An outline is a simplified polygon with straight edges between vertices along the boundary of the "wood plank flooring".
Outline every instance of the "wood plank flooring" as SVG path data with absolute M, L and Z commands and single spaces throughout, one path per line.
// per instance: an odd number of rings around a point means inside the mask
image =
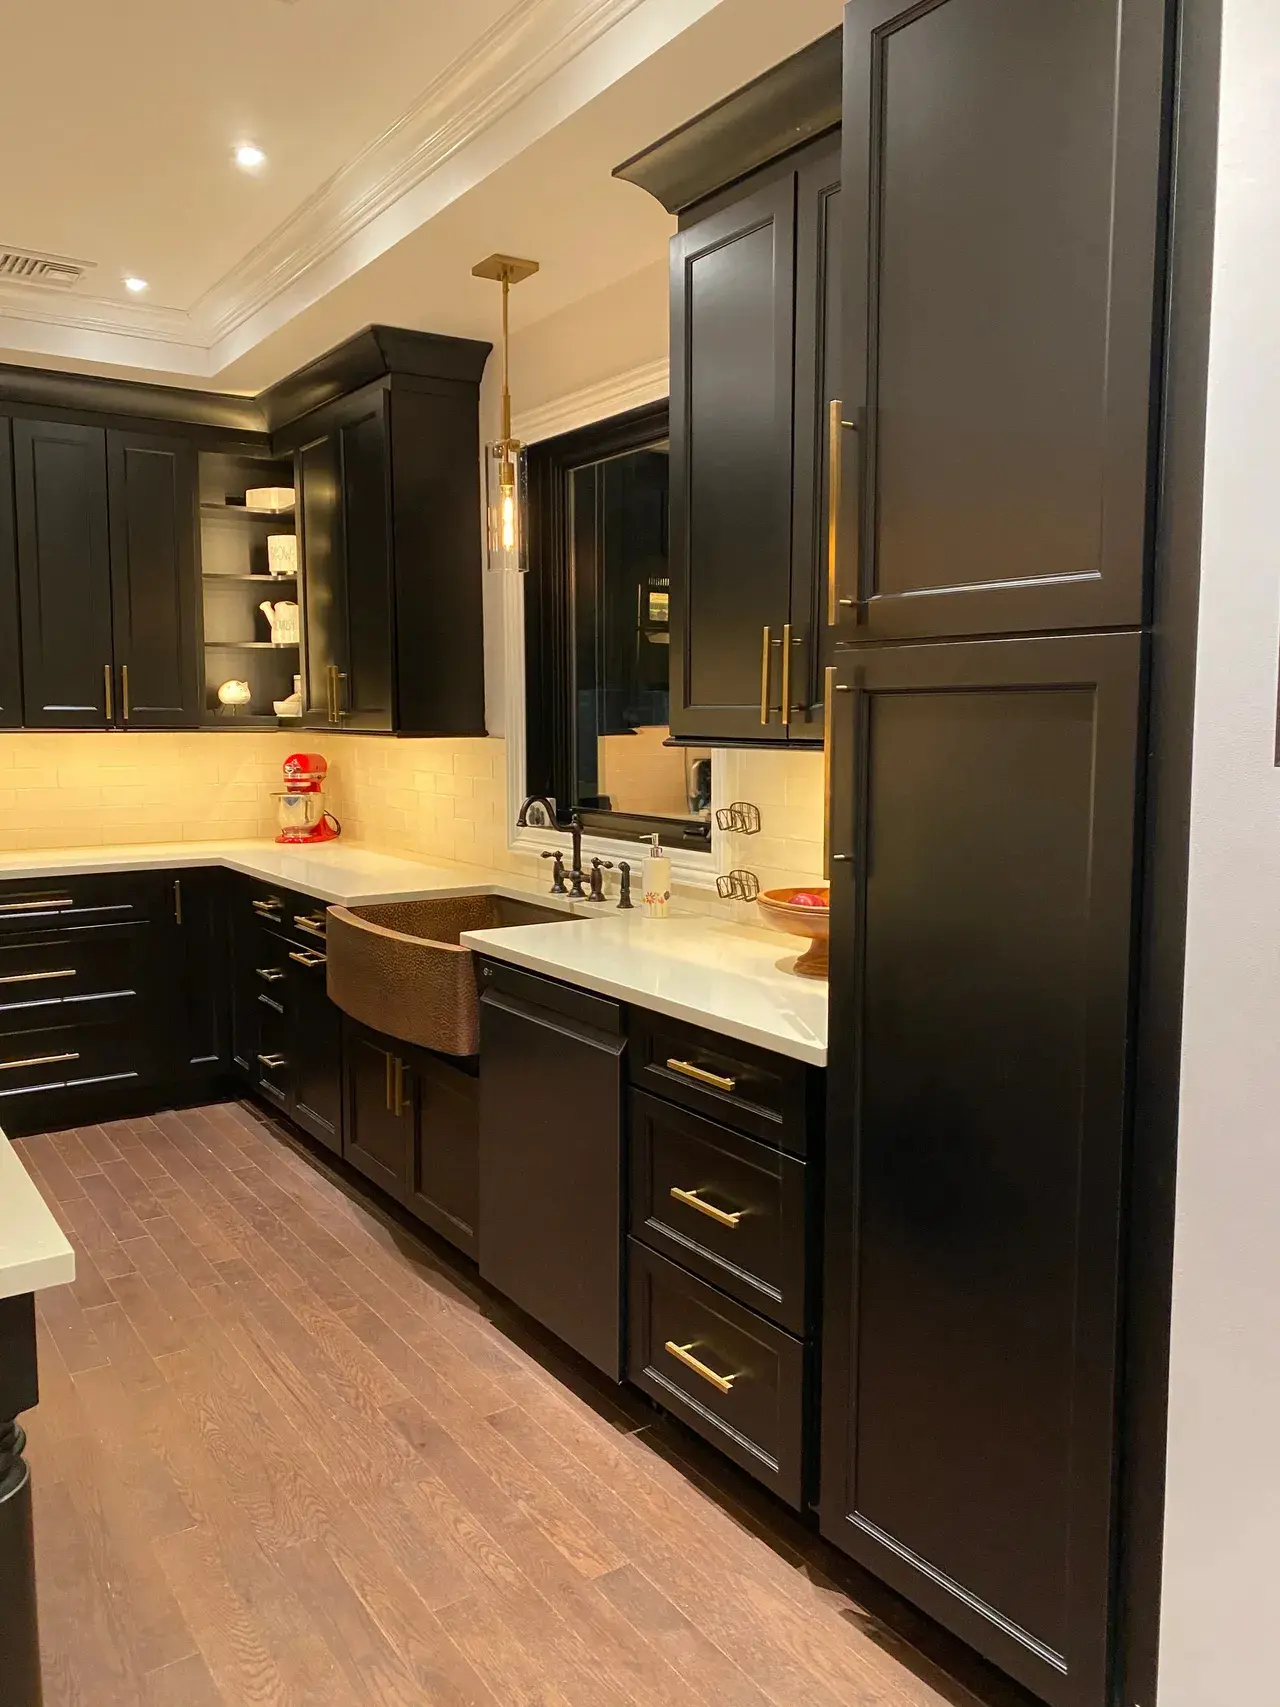
M 249 1105 L 230 1103 L 19 1140 L 18 1151 L 78 1250 L 79 1279 L 40 1298 L 41 1405 L 29 1415 L 47 1707 L 758 1707 L 973 1707 L 977 1697 L 874 1619 L 824 1575 L 801 1528 L 780 1541 L 768 1499 L 713 1486 L 714 1461 L 639 1402 L 616 1401 L 522 1332 L 466 1273 L 369 1209 Z

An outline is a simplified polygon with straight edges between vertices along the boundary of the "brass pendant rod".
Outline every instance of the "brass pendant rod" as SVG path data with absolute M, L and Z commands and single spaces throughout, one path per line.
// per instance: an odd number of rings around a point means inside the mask
M 510 280 L 505 270 L 501 281 L 502 293 L 502 393 L 501 416 L 501 440 L 504 445 L 510 444 L 511 436 L 511 404 L 509 384 L 509 298 Z

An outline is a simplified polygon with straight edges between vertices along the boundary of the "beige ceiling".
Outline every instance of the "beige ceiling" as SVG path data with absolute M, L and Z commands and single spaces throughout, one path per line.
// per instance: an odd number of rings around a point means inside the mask
M 538 257 L 543 270 L 512 295 L 513 328 L 527 327 L 662 263 L 673 222 L 646 194 L 609 176 L 613 165 L 839 22 L 841 0 L 457 0 L 225 0 L 215 11 L 156 0 L 126 0 L 110 8 L 89 0 L 26 0 L 32 19 L 18 29 L 16 63 L 54 64 L 58 15 L 85 25 L 72 61 L 72 122 L 32 172 L 0 178 L 0 240 L 98 260 L 93 296 L 117 295 L 125 270 L 151 280 L 147 304 L 191 313 L 154 319 L 168 342 L 148 342 L 145 316 L 135 336 L 121 333 L 137 303 L 106 304 L 100 329 L 88 304 L 79 330 L 57 322 L 51 291 L 38 304 L 48 321 L 0 291 L 0 358 L 254 391 L 373 321 L 462 335 L 492 337 L 497 323 L 496 287 L 471 279 L 470 264 L 495 248 Z M 299 219 L 327 206 L 359 160 L 446 67 L 503 62 L 503 44 L 537 42 L 541 28 L 603 20 L 613 25 L 487 124 L 474 124 L 419 185 L 278 289 L 260 291 L 231 333 L 216 339 L 198 319 L 227 277 L 253 269 L 255 254 L 290 258 Z M 269 151 L 269 170 L 255 180 L 234 169 L 229 151 L 245 135 Z M 181 80 L 157 72 L 182 63 Z

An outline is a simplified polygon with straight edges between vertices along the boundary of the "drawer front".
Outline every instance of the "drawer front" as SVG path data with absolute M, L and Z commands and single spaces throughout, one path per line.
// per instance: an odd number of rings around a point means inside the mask
M 327 905 L 285 887 L 245 878 L 233 907 L 236 912 L 267 927 L 281 932 L 289 937 L 294 945 L 308 944 L 323 947 L 326 931 Z
M 35 1028 L 125 1015 L 137 1008 L 145 981 L 152 979 L 145 952 L 150 933 L 127 926 L 87 927 L 14 941 L 0 937 L 0 1037 Z
M 168 902 L 169 880 L 164 873 L 124 873 L 0 882 L 0 940 L 16 936 L 107 924 L 135 923 L 160 917 Z
M 805 1253 L 806 1163 L 640 1092 L 631 1092 L 631 1234 L 800 1336 L 805 1332 Z
M 629 1380 L 717 1447 L 793 1507 L 801 1507 L 804 1496 L 805 1349 L 802 1342 L 632 1239 L 629 1243 L 629 1317 L 627 1371 Z
M 140 1014 L 132 1018 L 35 1028 L 0 1038 L 0 1126 L 4 1125 L 6 1109 L 20 1106 L 24 1100 L 48 1093 L 91 1085 L 147 1081 L 155 1076 L 154 1046 Z
M 806 1154 L 812 1081 L 804 1064 L 644 1010 L 631 1009 L 631 1080 L 637 1087 L 799 1155 Z

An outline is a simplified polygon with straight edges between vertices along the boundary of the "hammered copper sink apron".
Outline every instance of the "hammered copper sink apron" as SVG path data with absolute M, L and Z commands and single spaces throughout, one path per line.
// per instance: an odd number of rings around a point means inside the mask
M 552 922 L 572 922 L 573 915 L 532 903 L 492 894 L 328 908 L 326 942 L 328 995 L 344 1012 L 378 1032 L 443 1053 L 462 1056 L 476 1055 L 479 1045 L 479 1015 L 472 954 L 457 941 L 463 931 Z

